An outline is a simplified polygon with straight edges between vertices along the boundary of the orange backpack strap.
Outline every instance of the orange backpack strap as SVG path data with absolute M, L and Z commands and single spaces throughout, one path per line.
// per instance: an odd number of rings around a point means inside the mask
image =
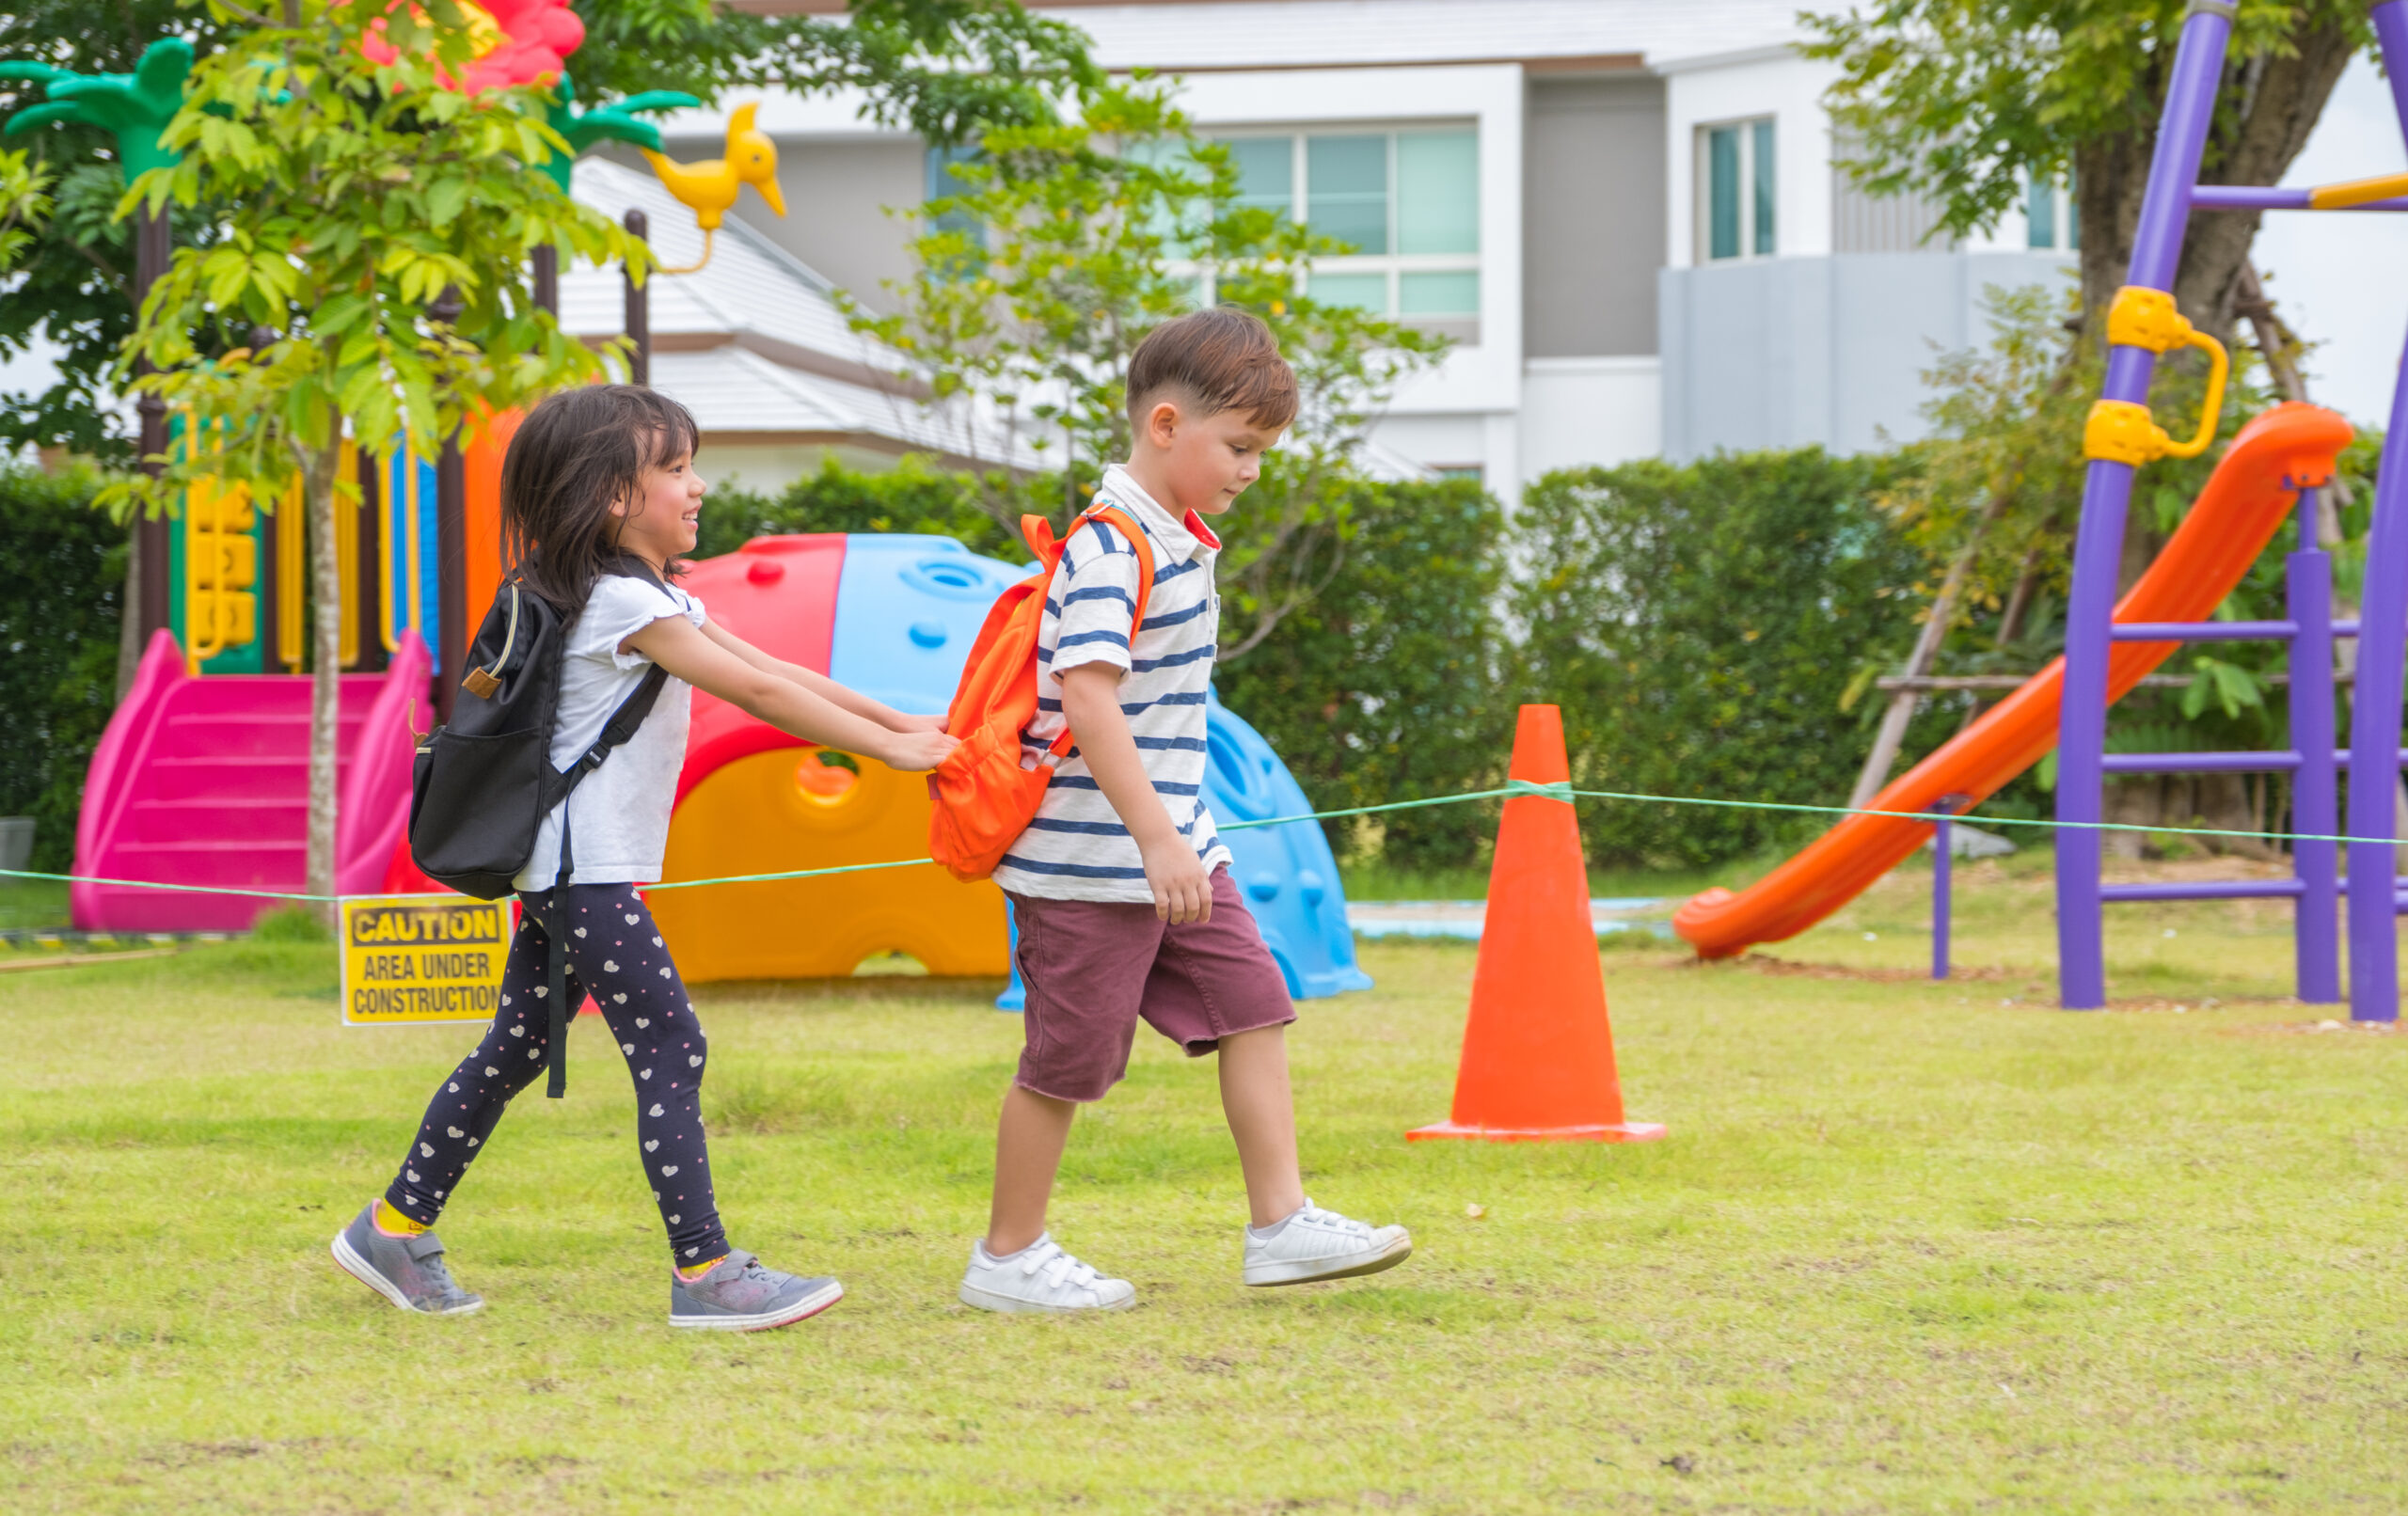
M 1153 573 L 1149 536 L 1132 515 L 1120 507 L 1100 503 L 1092 506 L 1073 523 L 1073 532 L 1081 525 L 1097 521 L 1107 522 L 1119 529 L 1129 539 L 1137 561 L 1138 574 L 1131 630 L 1132 655 L 1136 634 L 1147 610 Z
M 1133 518 L 1119 507 L 1098 502 L 1075 519 L 1057 550 L 1056 558 L 1067 551 L 1069 536 L 1089 522 L 1104 522 L 1119 529 L 1129 540 L 1137 561 L 1137 579 L 1130 634 L 1131 655 L 1133 664 L 1135 640 L 1147 610 L 1153 574 L 1153 563 L 1149 537 Z M 1035 526 L 1044 527 L 1045 544 L 1039 547 L 1040 555 L 1052 546 L 1050 526 L 1038 517 L 1023 517 L 1023 528 L 1033 545 L 1038 545 Z M 1075 741 L 1066 720 L 1065 728 L 1050 748 L 1056 757 L 1066 756 Z

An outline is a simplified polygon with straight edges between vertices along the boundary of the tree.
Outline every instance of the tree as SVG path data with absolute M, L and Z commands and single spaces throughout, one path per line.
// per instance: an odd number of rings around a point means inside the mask
M 1063 97 L 1101 85 L 1104 76 L 1089 57 L 1085 34 L 1066 23 L 1028 14 L 1016 0 L 854 0 L 842 19 L 760 15 L 736 10 L 717 0 L 586 0 L 578 6 L 588 37 L 572 64 L 588 95 L 597 100 L 654 87 L 683 89 L 711 102 L 729 89 L 779 86 L 801 94 L 848 87 L 863 91 L 874 118 L 939 145 L 962 142 L 991 127 L 1051 123 Z
M 132 455 L 106 378 L 120 345 L 134 327 L 135 244 L 131 225 L 114 214 L 128 182 L 153 164 L 159 134 L 178 106 L 182 74 L 196 48 L 213 48 L 222 29 L 215 18 L 165 0 L 128 0 L 107 11 L 108 24 L 95 26 L 92 8 L 67 0 L 30 0 L 0 17 L 0 106 L 11 137 L 29 143 L 33 162 L 55 180 L 55 213 L 26 246 L 0 311 L 0 354 L 22 353 L 41 337 L 62 349 L 55 381 L 40 393 L 0 396 L 0 447 L 55 446 L 120 462 Z M 182 34 L 186 45 L 155 52 L 154 44 Z
M 1941 228 L 1954 236 L 1993 227 L 2035 182 L 2056 182 L 2070 175 L 2082 229 L 2083 313 L 2097 313 L 2124 280 L 2182 20 L 2185 0 L 1861 0 L 1840 11 L 1803 18 L 1815 38 L 1806 54 L 1839 63 L 1841 75 L 1827 97 L 1836 122 L 1862 145 L 1846 167 L 1868 191 L 1924 195 L 1938 204 Z M 2366 5 L 2357 0 L 2241 0 L 2200 174 L 2205 182 L 2275 184 L 2304 146 L 2349 57 L 2371 38 Z M 2229 338 L 2242 296 L 2258 213 L 2217 213 L 2193 218 L 2174 288 L 2179 308 L 2220 340 Z
M 1128 456 L 1125 376 L 1134 348 L 1151 327 L 1208 299 L 1253 310 L 1269 324 L 1299 378 L 1301 411 L 1288 440 L 1270 458 L 1221 562 L 1228 611 L 1222 656 L 1242 656 L 1342 568 L 1352 493 L 1330 485 L 1356 475 L 1369 426 L 1400 381 L 1441 356 L 1445 340 L 1351 307 L 1312 300 L 1303 292 L 1311 261 L 1344 248 L 1275 212 L 1241 203 L 1238 172 L 1226 148 L 1197 139 L 1159 86 L 1102 86 L 1086 94 L 1076 120 L 986 131 L 979 157 L 952 169 L 963 192 L 924 205 L 927 228 L 911 245 L 918 268 L 892 316 L 855 315 L 855 323 L 911 357 L 937 395 L 972 430 L 990 424 L 1043 460 L 1058 460 L 1058 494 L 1036 503 L 1062 519 L 1106 462 Z M 990 482 L 987 506 L 1008 531 L 1032 502 L 1024 487 L 1000 476 Z
M 437 68 L 459 69 L 470 50 L 466 20 L 444 0 L 430 0 L 428 20 L 375 0 L 284 0 L 280 24 L 224 34 L 220 48 L 198 62 L 164 141 L 182 160 L 141 175 L 120 206 L 214 203 L 225 209 L 214 244 L 180 249 L 146 304 L 119 367 L 121 380 L 142 360 L 157 371 L 132 381 L 187 418 L 183 445 L 164 457 L 158 479 L 121 479 L 105 497 L 162 508 L 199 476 L 244 487 L 261 503 L 276 502 L 297 479 L 307 512 L 312 625 L 308 891 L 331 895 L 335 872 L 336 738 L 341 592 L 334 532 L 338 501 L 357 490 L 339 466 L 345 434 L 379 442 L 403 431 L 423 450 L 486 414 L 600 375 L 603 360 L 531 304 L 521 272 L 532 246 L 646 269 L 648 252 L 604 217 L 571 202 L 536 165 L 567 146 L 545 125 L 547 103 L 540 87 L 485 90 L 472 97 L 440 86 Z M 399 51 L 388 64 L 372 62 L 361 42 L 381 25 Z
M 9 271 L 47 221 L 54 208 L 49 173 L 30 163 L 24 151 L 0 152 L 0 275 Z
M 645 91 L 684 92 L 708 104 L 731 89 L 781 86 L 803 92 L 842 87 L 863 89 L 877 118 L 944 144 L 992 126 L 1053 120 L 1059 97 L 1101 81 L 1081 32 L 1057 21 L 1029 15 L 1012 0 L 862 0 L 848 17 L 764 17 L 730 9 L 719 0 L 579 0 L 587 39 L 569 60 L 579 103 L 620 123 Z M 31 136 L 37 163 L 55 165 L 57 213 L 28 247 L 0 311 L 0 354 L 24 353 L 39 337 L 60 347 L 57 380 L 40 394 L 0 395 L 0 447 L 57 446 L 119 461 L 132 455 L 107 376 L 133 321 L 134 248 L 127 223 L 113 216 L 122 187 L 116 134 L 94 124 L 65 118 L 40 122 Z M 202 9 L 183 0 L 116 0 L 100 13 L 86 0 L 21 0 L 0 17 L 0 61 L 89 75 L 135 72 L 147 47 L 166 37 L 184 37 L 204 58 L 244 24 L 236 9 Z M 206 204 L 179 220 L 179 241 L 206 243 L 217 217 Z M 20 110 L 40 98 L 34 90 L 0 77 L 0 116 Z

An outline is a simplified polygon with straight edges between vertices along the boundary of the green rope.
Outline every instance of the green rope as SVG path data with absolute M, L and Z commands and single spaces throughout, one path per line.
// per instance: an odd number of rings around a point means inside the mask
M 0 870 L 0 877 L 6 877 L 149 889 L 176 892 L 325 903 L 341 897 L 288 892 L 266 891 L 226 887 L 198 886 L 16 870 Z
M 1226 831 L 1288 825 L 1498 798 L 1530 797 L 1569 803 L 1582 799 L 1755 810 L 1846 817 L 1863 815 L 1925 823 L 1978 820 L 1985 826 L 2103 830 L 2144 830 L 2162 835 L 2229 838 L 2272 842 L 2396 845 L 2404 839 L 2207 828 L 2137 828 L 2122 823 L 2003 817 L 1646 794 L 1574 788 L 1568 781 L 1543 782 L 1511 780 L 1499 787 L 1445 796 L 1224 823 L 1217 829 Z M 302 892 L 176 884 L 0 868 L 0 877 L 76 883 L 326 904 L 341 897 Z M 759 874 L 662 882 L 640 887 L 648 892 L 693 889 L 718 885 L 778 882 L 929 864 L 934 860 L 919 858 Z

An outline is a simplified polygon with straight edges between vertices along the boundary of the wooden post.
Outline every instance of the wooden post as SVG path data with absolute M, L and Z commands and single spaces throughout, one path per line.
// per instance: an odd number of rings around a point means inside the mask
M 560 307 L 558 249 L 549 243 L 534 247 L 531 256 L 531 289 L 533 304 L 539 308 L 552 314 L 557 318 Z
M 633 344 L 630 372 L 631 383 L 648 387 L 651 346 L 648 314 L 648 290 L 627 277 L 625 289 L 625 328 Z M 623 223 L 626 230 L 637 239 L 648 239 L 648 218 L 641 209 L 630 209 L 626 213 Z
M 170 521 L 164 512 L 139 514 L 135 527 L 135 553 L 137 568 L 136 600 L 140 642 L 147 647 L 150 636 L 170 624 Z M 155 281 L 164 276 L 171 257 L 171 227 L 166 210 L 142 210 L 136 217 L 136 259 L 134 298 L 137 313 Z M 147 392 L 137 402 L 142 468 L 156 478 L 162 467 L 150 459 L 166 450 L 167 431 L 165 401 Z
M 383 545 L 387 529 L 381 508 L 381 486 L 375 449 L 361 437 L 356 466 L 360 497 L 357 505 L 356 578 L 353 588 L 359 628 L 356 671 L 380 672 L 388 666 L 383 639 Z
M 449 721 L 458 681 L 464 670 L 467 640 L 466 589 L 467 569 L 464 463 L 456 433 L 445 439 L 437 461 L 436 541 L 438 584 L 437 602 L 437 647 L 434 648 L 433 703 L 439 720 Z M 447 289 L 428 312 L 437 324 L 448 326 L 456 323 L 464 308 L 456 290 Z

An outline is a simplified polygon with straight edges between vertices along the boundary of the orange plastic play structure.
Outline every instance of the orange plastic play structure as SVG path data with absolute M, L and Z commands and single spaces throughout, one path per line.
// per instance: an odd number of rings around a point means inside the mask
M 2115 607 L 2116 623 L 2194 622 L 2207 618 L 2237 585 L 2292 510 L 2299 482 L 2326 480 L 2353 433 L 2345 418 L 2320 407 L 2289 402 L 2258 416 L 2236 436 L 2191 511 L 2156 560 Z M 1674 915 L 1674 930 L 1706 957 L 1733 956 L 1752 944 L 1793 938 L 1839 908 L 1931 837 L 1932 823 L 1861 813 L 1848 817 L 1754 885 L 1739 892 L 1712 889 L 1693 897 Z M 2056 743 L 2064 660 L 2051 663 L 1953 740 L 1880 791 L 1867 806 L 1872 811 L 1925 812 L 1946 797 L 1960 796 L 1956 811 L 1984 799 L 2051 751 Z M 2120 699 L 2180 646 L 2171 641 L 2116 642 L 2110 655 L 2109 699 Z
M 997 975 L 1006 971 L 1004 906 L 995 885 L 957 883 L 938 868 L 925 866 L 652 893 L 648 898 L 661 929 L 694 980 L 842 977 L 874 954 L 903 952 L 936 975 Z M 930 807 L 924 776 L 899 773 L 872 759 L 857 756 L 858 772 L 822 762 L 822 750 L 789 745 L 735 759 L 693 785 L 676 810 L 664 860 L 664 879 L 719 877 L 912 858 L 926 853 Z
M 1665 1126 L 1625 1119 L 1575 811 L 1569 800 L 1525 794 L 1505 800 L 1450 1120 L 1409 1131 L 1407 1140 L 1643 1142 L 1664 1137 Z M 1564 783 L 1569 776 L 1560 709 L 1552 704 L 1521 706 L 1510 776 L 1536 784 Z

